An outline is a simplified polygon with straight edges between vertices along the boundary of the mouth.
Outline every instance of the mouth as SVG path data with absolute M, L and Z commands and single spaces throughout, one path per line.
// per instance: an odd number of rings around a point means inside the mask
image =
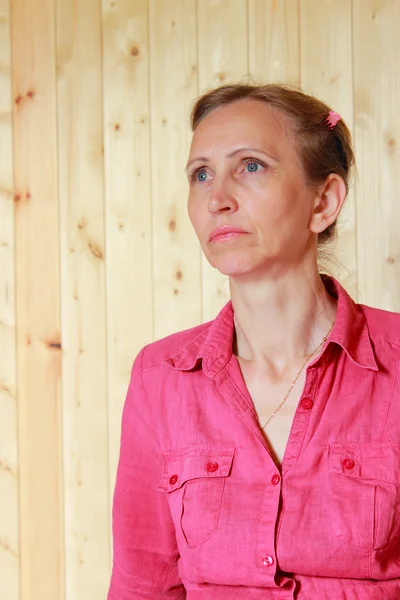
M 220 234 L 216 235 L 210 239 L 210 242 L 215 243 L 223 243 L 234 239 L 244 235 L 247 233 L 245 232 L 226 232 L 228 233 Z
M 229 241 L 237 238 L 244 235 L 248 234 L 248 232 L 242 229 L 229 226 L 222 226 L 212 231 L 209 237 L 209 243 L 213 242 L 214 243 L 221 243 Z

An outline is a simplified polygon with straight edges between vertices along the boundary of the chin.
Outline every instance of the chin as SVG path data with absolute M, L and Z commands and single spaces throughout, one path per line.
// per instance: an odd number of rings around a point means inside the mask
M 227 257 L 219 257 L 214 260 L 209 260 L 210 264 L 221 273 L 226 276 L 233 278 L 238 277 L 249 274 L 256 270 L 258 265 L 247 259 L 247 261 L 243 256 L 233 257 Z

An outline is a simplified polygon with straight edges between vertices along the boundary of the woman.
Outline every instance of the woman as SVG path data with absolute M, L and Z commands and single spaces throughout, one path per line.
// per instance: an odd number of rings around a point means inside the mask
M 400 379 L 399 375 L 400 315 L 355 304 L 335 279 L 318 274 L 317 247 L 331 239 L 346 195 L 353 156 L 349 131 L 340 116 L 317 99 L 281 86 L 227 85 L 207 93 L 196 102 L 192 115 L 193 139 L 188 163 L 189 215 L 204 252 L 211 265 L 229 277 L 231 299 L 214 321 L 168 337 L 144 348 L 135 361 L 123 415 L 121 449 L 113 509 L 114 565 L 108 600 L 175 598 L 206 599 L 394 600 L 400 598 Z

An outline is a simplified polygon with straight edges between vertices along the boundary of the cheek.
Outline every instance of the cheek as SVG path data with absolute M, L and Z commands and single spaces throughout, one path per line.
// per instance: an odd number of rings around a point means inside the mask
M 189 197 L 187 205 L 187 209 L 188 215 L 192 225 L 197 237 L 201 238 L 202 220 L 202 215 L 201 206 Z

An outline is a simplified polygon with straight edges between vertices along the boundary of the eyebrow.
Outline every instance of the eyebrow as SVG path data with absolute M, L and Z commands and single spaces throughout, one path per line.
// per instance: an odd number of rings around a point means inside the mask
M 245 147 L 241 147 L 231 152 L 226 155 L 227 158 L 231 158 L 240 152 L 245 151 L 255 152 L 263 154 L 267 156 L 273 160 L 277 161 L 278 159 L 270 154 L 262 150 L 255 148 Z M 191 164 L 198 161 L 205 162 L 211 162 L 208 158 L 203 156 L 199 156 L 192 159 L 187 163 L 186 168 L 186 172 Z

